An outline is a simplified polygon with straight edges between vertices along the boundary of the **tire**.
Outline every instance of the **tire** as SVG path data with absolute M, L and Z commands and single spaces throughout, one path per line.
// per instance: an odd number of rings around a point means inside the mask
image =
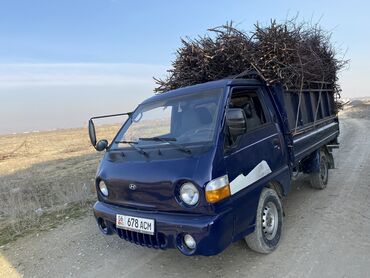
M 283 211 L 281 202 L 275 190 L 268 188 L 264 188 L 262 191 L 260 196 L 256 214 L 256 223 L 254 232 L 245 237 L 245 240 L 248 246 L 253 250 L 259 253 L 267 254 L 270 253 L 277 248 L 281 238 L 283 223 Z
M 319 172 L 310 174 L 310 179 L 311 187 L 317 189 L 324 189 L 327 187 L 329 170 L 328 172 L 329 167 L 329 163 L 328 158 L 325 152 L 324 151 L 320 151 L 320 159 L 319 164 L 320 162 Z

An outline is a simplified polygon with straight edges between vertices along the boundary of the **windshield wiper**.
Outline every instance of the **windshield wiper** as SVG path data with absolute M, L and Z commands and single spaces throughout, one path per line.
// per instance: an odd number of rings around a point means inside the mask
M 146 152 L 142 149 L 135 145 L 139 143 L 135 141 L 128 141 L 122 140 L 124 141 L 115 141 L 115 143 L 119 143 L 128 144 L 137 151 L 141 154 L 145 156 L 149 156 L 147 152 Z
M 139 140 L 146 141 L 159 141 L 167 143 L 175 147 L 179 150 L 186 153 L 191 154 L 191 150 L 181 145 L 172 142 L 177 140 L 176 138 L 156 137 L 148 137 L 146 138 L 139 138 Z

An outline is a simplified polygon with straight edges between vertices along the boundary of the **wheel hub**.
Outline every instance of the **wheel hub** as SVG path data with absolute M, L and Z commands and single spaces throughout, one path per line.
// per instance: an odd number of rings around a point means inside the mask
M 263 210 L 262 221 L 262 226 L 265 237 L 269 240 L 272 240 L 275 236 L 277 231 L 278 225 L 278 213 L 276 205 L 272 202 L 268 202 L 265 206 Z

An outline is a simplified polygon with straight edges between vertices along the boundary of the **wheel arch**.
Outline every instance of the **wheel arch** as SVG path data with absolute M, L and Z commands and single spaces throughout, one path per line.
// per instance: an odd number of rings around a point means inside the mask
M 291 188 L 291 174 L 289 169 L 287 165 L 286 166 L 274 172 L 274 173 L 271 177 L 266 183 L 264 187 L 270 188 L 275 190 L 278 194 L 279 197 L 281 198 L 285 196 L 290 192 Z
M 285 191 L 283 185 L 279 182 L 275 180 L 272 180 L 267 183 L 265 187 L 268 188 L 272 189 L 276 191 L 280 199 L 281 199 L 288 194 Z

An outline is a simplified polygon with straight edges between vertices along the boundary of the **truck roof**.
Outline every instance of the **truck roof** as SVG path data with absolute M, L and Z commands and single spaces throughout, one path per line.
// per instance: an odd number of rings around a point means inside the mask
M 235 79 L 227 78 L 229 79 L 224 79 L 213 81 L 211 81 L 204 83 L 188 86 L 158 94 L 143 101 L 142 104 L 154 101 L 165 99 L 170 96 L 180 96 L 192 93 L 195 91 L 200 91 L 212 89 L 221 88 L 228 86 L 243 85 L 262 85 L 263 83 L 257 79 L 240 79 L 242 78 Z

